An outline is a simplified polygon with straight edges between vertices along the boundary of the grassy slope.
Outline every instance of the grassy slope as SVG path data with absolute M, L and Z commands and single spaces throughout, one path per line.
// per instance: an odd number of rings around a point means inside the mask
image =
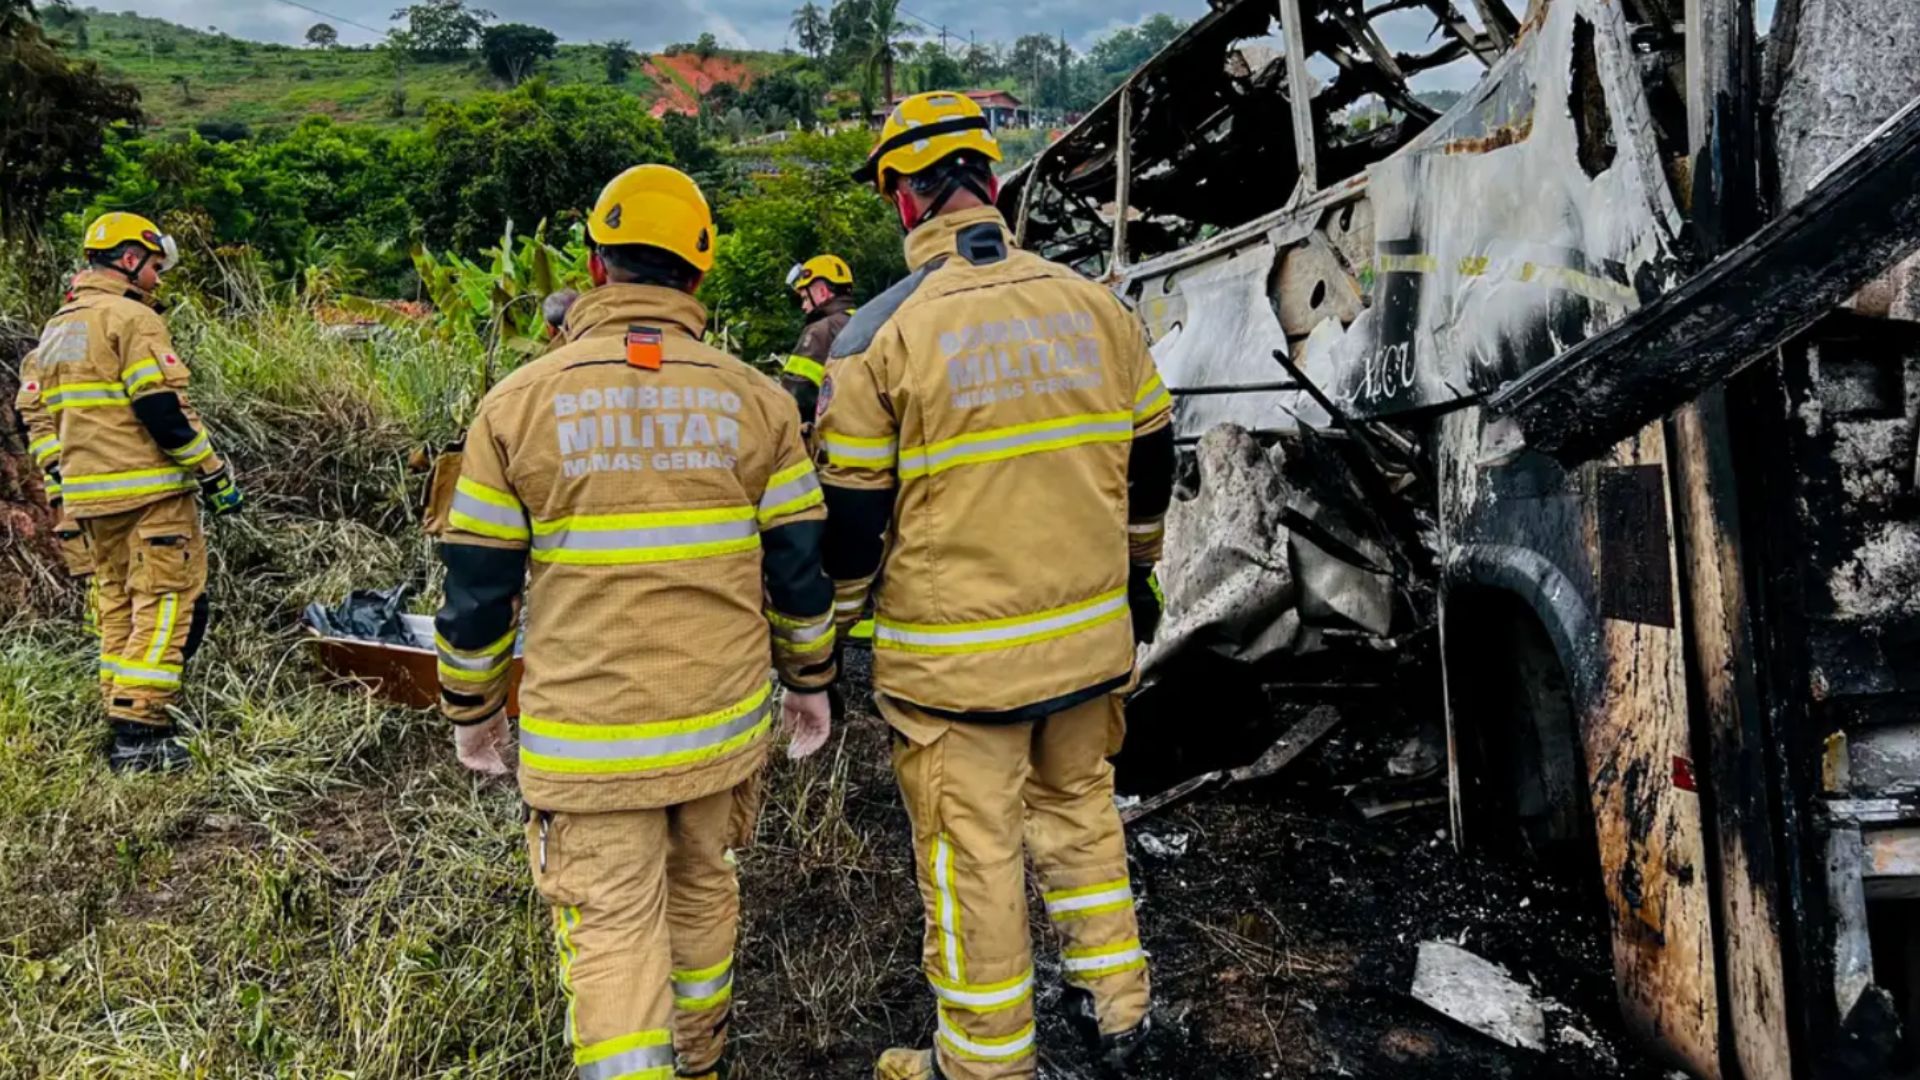
M 454 100 L 499 87 L 477 60 L 434 62 L 408 61 L 398 80 L 391 55 L 370 49 L 312 50 L 242 41 L 140 16 L 96 12 L 88 17 L 89 48 L 80 55 L 99 61 L 105 70 L 130 80 L 141 90 L 144 106 L 160 131 L 183 130 L 204 122 L 242 122 L 256 127 L 292 123 L 318 112 L 343 120 L 384 125 L 406 124 L 432 99 Z M 608 84 L 599 48 L 588 45 L 561 45 L 558 56 L 541 70 L 555 84 Z M 650 103 L 658 98 L 661 88 L 636 65 L 623 88 Z M 772 69 L 784 60 L 774 54 L 728 53 L 756 73 Z M 394 87 L 403 84 L 407 95 L 406 117 L 389 114 Z M 185 94 L 176 79 L 187 78 Z

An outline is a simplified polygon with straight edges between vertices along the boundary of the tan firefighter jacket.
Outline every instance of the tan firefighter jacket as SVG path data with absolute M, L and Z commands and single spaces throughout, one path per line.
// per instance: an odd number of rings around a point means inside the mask
M 525 800 L 541 810 L 581 812 L 660 807 L 700 798 L 738 784 L 761 766 L 773 715 L 771 673 L 795 689 L 822 689 L 834 679 L 832 589 L 819 564 L 825 507 L 791 399 L 768 377 L 700 341 L 707 313 L 691 296 L 663 288 L 611 284 L 583 294 L 568 317 L 567 343 L 511 375 L 487 395 L 469 432 L 442 553 L 448 569 L 445 604 L 437 619 L 443 710 L 456 724 L 483 721 L 502 708 L 525 584 L 524 676 L 520 691 L 520 783 Z
M 1153 434 L 1171 462 L 1170 397 L 1155 369 L 1140 322 L 1113 294 L 1068 270 L 1012 246 L 999 212 L 986 207 L 938 217 L 908 237 L 909 278 L 865 306 L 839 338 L 822 388 L 818 429 L 830 515 L 827 566 L 837 585 L 836 613 L 843 624 L 857 617 L 884 554 L 877 604 L 874 679 L 878 691 L 931 709 L 968 716 L 1014 711 L 1125 683 L 1134 657 L 1128 602 L 1129 566 L 1157 560 L 1164 499 L 1129 518 L 1130 457 L 1136 441 Z
M 76 277 L 68 301 L 45 326 L 38 348 L 25 361 L 16 406 L 29 427 L 30 451 L 49 476 L 49 497 L 63 497 L 66 513 L 79 520 L 122 513 L 198 487 L 198 478 L 218 471 L 223 466 L 185 397 L 190 370 L 175 353 L 164 321 L 120 275 L 91 270 Z M 145 399 L 167 408 L 151 409 L 136 405 Z

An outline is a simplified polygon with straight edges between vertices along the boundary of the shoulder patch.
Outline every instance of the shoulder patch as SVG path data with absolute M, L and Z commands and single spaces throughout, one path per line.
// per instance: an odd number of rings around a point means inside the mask
M 817 398 L 814 418 L 816 422 L 825 416 L 833 400 L 835 391 L 835 382 L 830 374 L 823 377 Z
M 934 259 L 857 310 L 835 340 L 829 354 L 830 359 L 852 356 L 866 351 L 902 305 L 915 294 L 930 276 L 944 265 L 945 258 Z

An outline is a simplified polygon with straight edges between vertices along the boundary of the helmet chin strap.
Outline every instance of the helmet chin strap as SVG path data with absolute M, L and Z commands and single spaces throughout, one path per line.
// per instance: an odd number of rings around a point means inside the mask
M 983 185 L 970 174 L 954 173 L 947 177 L 925 210 L 919 210 L 909 191 L 911 184 L 903 183 L 894 190 L 895 204 L 906 230 L 910 233 L 930 219 L 935 218 L 958 191 L 965 189 L 990 207 L 996 203 L 1000 187 L 999 177 L 992 177 Z

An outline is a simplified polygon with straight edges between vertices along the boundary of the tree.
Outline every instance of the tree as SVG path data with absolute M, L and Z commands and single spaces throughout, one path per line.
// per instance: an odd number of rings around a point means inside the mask
M 105 77 L 94 62 L 68 60 L 46 37 L 36 21 L 34 8 L 24 0 L 0 0 L 0 111 L 0 162 L 5 162 L 5 182 L 0 184 L 0 236 L 22 239 L 39 234 L 54 198 L 68 192 L 96 190 L 102 181 L 101 156 L 111 130 L 135 131 L 142 122 L 138 91 L 132 85 Z
M 963 89 L 969 81 L 967 73 L 961 62 L 946 50 L 930 45 L 920 50 L 919 89 L 923 92 L 930 91 Z
M 873 0 L 835 0 L 828 17 L 830 32 L 829 75 L 836 81 L 852 76 L 863 76 L 871 49 L 868 44 L 871 27 L 871 9 Z M 866 94 L 862 83 L 863 103 L 870 104 L 870 95 Z
M 406 21 L 406 29 L 392 31 L 389 36 L 397 47 L 418 57 L 436 59 L 453 59 L 470 51 L 486 26 L 494 17 L 491 11 L 467 7 L 465 0 L 423 0 L 393 13 L 393 21 Z
M 793 14 L 791 26 L 798 47 L 817 63 L 822 62 L 832 46 L 832 27 L 825 12 L 813 0 L 809 0 Z
M 1178 37 L 1186 29 L 1187 23 L 1164 14 L 1154 14 L 1135 27 L 1124 27 L 1099 39 L 1088 54 L 1087 62 L 1093 76 L 1092 97 L 1102 98 L 1115 89 L 1134 71 Z
M 541 60 L 554 58 L 559 40 L 551 31 L 525 24 L 509 23 L 488 27 L 481 34 L 480 50 L 489 72 L 511 86 L 517 86 L 528 78 Z
M 310 27 L 305 34 L 305 40 L 309 45 L 322 49 L 330 49 L 337 45 L 339 36 L 337 30 L 332 26 L 326 23 L 317 23 Z
M 719 44 L 715 35 L 711 32 L 703 32 L 699 37 L 695 45 L 695 50 L 700 59 L 704 61 L 711 59 L 719 50 Z
M 898 18 L 899 0 L 871 0 L 866 41 L 870 50 L 867 65 L 867 83 L 869 98 L 875 74 L 879 74 L 883 82 L 885 108 L 891 108 L 895 97 L 895 70 L 897 42 L 911 35 L 911 30 Z
M 636 164 L 670 162 L 673 156 L 661 124 L 635 96 L 610 87 L 593 85 L 548 86 L 536 79 L 508 93 L 478 95 L 458 103 L 438 102 L 427 108 L 416 169 L 420 178 L 410 197 L 430 246 L 474 251 L 496 239 L 508 220 L 524 231 L 545 218 L 555 223 L 588 210 L 607 179 Z
M 623 39 L 604 43 L 600 46 L 608 82 L 617 85 L 625 83 L 635 64 L 630 41 Z
M 828 12 L 811 0 L 795 12 L 792 28 L 797 42 L 805 53 L 818 65 L 824 65 L 834 50 L 836 43 L 834 23 Z

